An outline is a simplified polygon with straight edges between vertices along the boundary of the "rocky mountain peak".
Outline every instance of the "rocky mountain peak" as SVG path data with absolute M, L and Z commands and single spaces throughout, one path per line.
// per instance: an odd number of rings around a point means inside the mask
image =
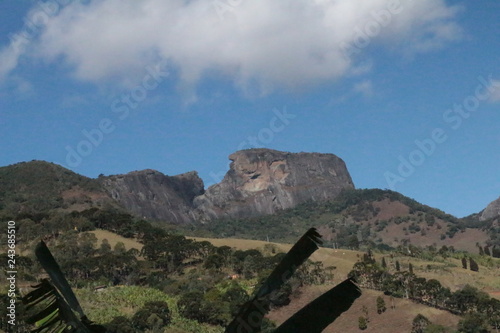
M 310 200 L 327 200 L 336 197 L 343 188 L 354 188 L 352 180 L 343 161 L 338 157 L 332 154 L 310 153 L 290 153 L 267 149 L 249 149 L 233 153 L 228 157 L 232 162 L 229 170 L 221 182 L 208 188 L 204 194 L 195 198 L 194 203 L 198 218 L 205 220 L 227 217 L 234 218 L 272 214 L 278 210 L 294 207 L 298 204 Z
M 147 169 L 148 170 L 136 171 L 125 174 L 99 178 L 101 183 L 111 196 L 115 200 L 128 210 L 141 217 L 150 219 L 168 221 L 175 223 L 188 223 L 193 221 L 192 204 L 193 199 L 204 192 L 204 185 L 202 180 L 195 171 L 173 176 L 168 176 L 158 171 Z
M 486 220 L 497 217 L 500 217 L 500 196 L 499 198 L 491 202 L 480 214 L 480 220 Z

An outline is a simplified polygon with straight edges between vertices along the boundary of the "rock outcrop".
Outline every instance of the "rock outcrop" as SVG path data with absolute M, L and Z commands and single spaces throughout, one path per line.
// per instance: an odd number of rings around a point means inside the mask
M 148 219 L 159 220 L 177 224 L 189 223 L 194 221 L 194 216 L 192 208 L 192 203 L 195 197 L 204 193 L 204 185 L 202 180 L 195 171 L 173 176 L 167 176 L 160 172 L 153 170 L 142 170 L 133 172 L 123 175 L 115 175 L 107 177 L 100 177 L 99 179 L 112 198 L 129 211 L 138 216 Z
M 194 203 L 196 214 L 199 220 L 204 221 L 222 218 L 239 218 L 271 214 L 279 210 L 293 207 L 308 200 L 322 201 L 334 198 L 345 188 L 354 188 L 352 180 L 343 161 L 338 157 L 332 154 L 310 153 L 289 153 L 266 149 L 249 149 L 234 153 L 228 157 L 232 162 L 229 170 L 221 182 L 208 188 L 204 194 L 196 197 Z
M 100 182 L 112 198 L 127 210 L 140 217 L 177 224 L 208 221 L 220 218 L 244 218 L 272 214 L 279 210 L 293 207 L 308 200 L 319 201 L 331 199 L 337 196 L 342 189 L 354 187 L 350 176 L 343 161 L 333 154 L 308 153 L 289 153 L 266 149 L 250 149 L 237 152 L 229 156 L 231 162 L 230 169 L 221 182 L 210 187 L 204 193 L 204 184 L 195 171 L 175 176 L 168 176 L 153 170 L 136 171 L 126 174 L 99 178 Z
M 500 217 L 500 196 L 499 198 L 490 203 L 480 214 L 480 218 L 478 218 L 482 221 L 497 217 Z

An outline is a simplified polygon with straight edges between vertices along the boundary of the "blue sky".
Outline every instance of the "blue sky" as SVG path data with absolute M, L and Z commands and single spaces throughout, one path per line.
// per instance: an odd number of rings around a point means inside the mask
M 460 217 L 477 212 L 500 195 L 500 131 L 500 1 L 381 0 L 251 1 L 112 0 L 0 1 L 0 166 L 36 159 L 55 162 L 85 176 L 109 175 L 149 168 L 171 175 L 197 170 L 207 186 L 219 181 L 228 169 L 228 155 L 241 148 L 264 147 L 285 151 L 334 153 L 345 161 L 357 188 L 390 188 L 419 201 Z

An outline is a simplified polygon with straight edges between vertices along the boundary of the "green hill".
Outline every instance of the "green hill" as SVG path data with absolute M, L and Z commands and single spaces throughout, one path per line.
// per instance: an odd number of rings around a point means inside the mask
M 34 215 L 55 210 L 69 210 L 73 208 L 90 207 L 93 203 L 101 201 L 102 204 L 112 202 L 107 197 L 96 180 L 82 176 L 55 164 L 42 161 L 24 162 L 0 168 L 0 210 L 4 216 L 16 216 L 22 214 L 29 214 Z

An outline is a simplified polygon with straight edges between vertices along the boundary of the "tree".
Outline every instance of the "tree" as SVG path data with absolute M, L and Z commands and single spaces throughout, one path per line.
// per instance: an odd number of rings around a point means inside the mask
M 113 250 L 116 254 L 123 254 L 127 251 L 126 250 L 124 243 L 120 241 L 121 242 L 117 242 L 114 247 Z
M 363 330 L 367 329 L 367 321 L 365 317 L 361 316 L 360 316 L 358 320 L 358 325 L 359 329 Z
M 95 254 L 95 247 L 97 243 L 97 238 L 94 233 L 81 233 L 78 240 L 78 245 L 80 253 L 79 257 L 89 257 Z
M 233 282 L 223 295 L 223 299 L 229 303 L 229 307 L 230 309 L 231 315 L 235 315 L 238 311 L 242 304 L 248 301 L 249 297 L 245 290 L 237 283 L 233 281 Z
M 387 264 L 385 258 L 386 257 L 382 257 L 382 261 L 381 264 L 384 269 L 388 268 L 387 267 Z
M 419 314 L 413 319 L 412 326 L 412 333 L 425 333 L 423 332 L 427 329 L 426 328 L 430 323 L 430 321 L 424 316 L 420 314 Z
M 467 260 L 464 256 L 461 260 L 462 261 L 462 265 L 463 269 L 467 269 Z
M 144 303 L 144 307 L 137 311 L 132 318 L 132 325 L 141 331 L 152 330 L 158 330 L 167 325 L 171 322 L 171 316 L 170 311 L 166 302 L 160 301 L 153 301 Z
M 212 269 L 219 270 L 223 267 L 224 263 L 224 259 L 221 255 L 217 254 L 211 254 L 205 259 L 204 266 L 207 269 Z
M 27 320 L 32 323 L 38 323 L 39 328 L 35 331 L 55 331 L 69 330 L 81 333 L 98 333 L 106 331 L 104 327 L 92 323 L 84 313 L 77 299 L 59 267 L 44 242 L 40 242 L 35 251 L 36 257 L 51 279 L 46 279 L 34 290 L 23 297 L 23 303 L 30 305 L 37 304 L 37 308 L 32 310 L 36 313 Z M 264 315 L 269 311 L 270 295 L 284 285 L 302 264 L 318 249 L 321 242 L 321 235 L 312 227 L 303 235 L 283 258 L 259 288 L 255 290 L 252 298 L 243 304 L 238 313 L 226 328 L 225 333 L 235 333 L 244 330 L 248 331 L 261 332 L 264 325 Z M 357 298 L 361 296 L 361 292 L 354 279 L 350 277 L 326 292 L 298 311 L 276 329 L 272 333 L 284 333 L 292 331 L 314 333 L 320 333 L 343 313 L 349 309 Z M 198 294 L 192 294 L 179 305 L 179 313 L 186 309 L 188 304 L 195 313 L 203 306 L 204 293 L 198 292 Z M 146 323 L 155 332 L 159 331 L 164 321 L 161 313 L 154 313 L 146 319 Z M 217 300 L 220 293 L 217 289 L 214 296 Z M 184 251 L 192 251 L 194 247 L 186 247 Z M 184 242 L 189 245 L 193 242 Z
M 347 243 L 347 247 L 351 249 L 355 250 L 359 249 L 359 241 L 357 235 L 351 235 L 348 239 Z
M 479 268 L 477 263 L 471 258 L 469 260 L 469 264 L 470 270 L 477 272 L 479 271 Z
M 123 316 L 117 316 L 119 317 L 114 317 L 112 321 L 105 325 L 108 333 L 136 333 L 136 331 L 133 327 L 132 321 L 129 319 Z
M 457 310 L 462 314 L 474 312 L 478 312 L 482 311 L 481 306 L 489 297 L 485 292 L 481 291 L 476 288 L 469 285 L 465 285 L 462 289 L 455 291 L 448 300 L 449 306 Z
M 177 303 L 179 309 L 179 313 L 184 317 L 190 319 L 196 320 L 201 322 L 206 321 L 202 312 L 202 302 L 204 294 L 199 291 L 192 291 L 183 294 Z
M 409 272 L 410 274 L 414 274 L 413 270 L 413 266 L 410 262 L 409 265 Z
M 224 326 L 228 324 L 231 320 L 232 315 L 230 309 L 230 303 L 224 300 L 224 295 L 216 288 L 214 288 L 205 293 L 202 303 L 202 314 L 205 322 L 214 325 L 219 325 Z
M 484 254 L 488 256 L 491 256 L 491 252 L 489 246 L 485 246 L 484 249 Z
M 463 319 L 459 321 L 458 326 L 458 332 L 463 333 L 485 333 L 489 332 L 488 328 L 487 321 L 484 315 L 476 312 L 465 315 Z
M 500 247 L 498 247 L 495 245 L 494 247 L 493 245 L 492 252 L 492 256 L 495 258 L 500 258 Z
M 377 299 L 376 303 L 377 305 L 377 313 L 380 314 L 386 311 L 386 307 L 384 299 L 380 296 L 378 296 Z
M 430 301 L 433 301 L 434 306 L 437 306 L 439 302 L 446 298 L 445 296 L 446 294 L 446 290 L 444 289 L 439 281 L 435 279 L 430 279 L 425 282 L 424 289 L 424 291 L 430 299 Z
M 110 245 L 108 240 L 107 239 L 103 239 L 102 241 L 98 252 L 100 253 L 98 254 L 104 255 L 109 254 L 111 251 L 111 245 Z
M 400 265 L 399 261 L 396 261 L 395 265 L 396 271 L 398 271 L 399 273 L 400 269 Z

